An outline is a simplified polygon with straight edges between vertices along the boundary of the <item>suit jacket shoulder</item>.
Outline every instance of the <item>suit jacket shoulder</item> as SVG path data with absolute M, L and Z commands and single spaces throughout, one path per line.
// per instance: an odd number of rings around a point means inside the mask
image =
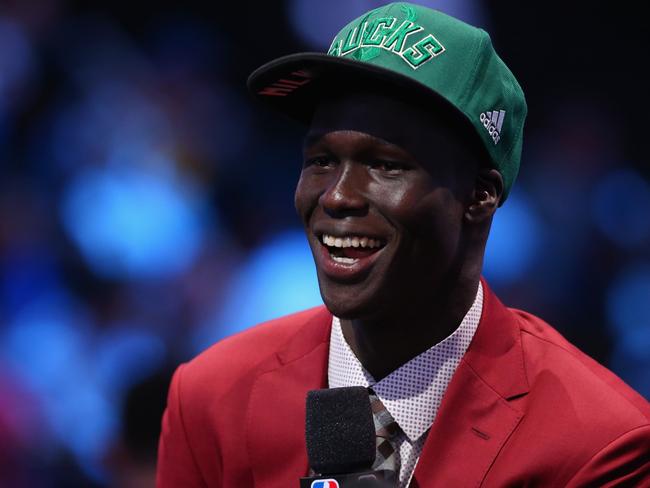
M 264 322 L 217 342 L 184 365 L 183 370 L 185 394 L 195 398 L 207 397 L 198 403 L 203 406 L 206 401 L 222 401 L 221 395 L 226 395 L 235 387 L 240 387 L 242 379 L 252 374 L 257 374 L 266 367 L 272 367 L 278 359 L 277 355 L 290 340 L 313 318 L 323 315 L 324 306 L 309 309 Z M 205 387 L 212 384 L 212 388 Z
M 571 398 L 576 408 L 580 408 L 583 413 L 583 421 L 587 420 L 584 415 L 592 414 L 596 417 L 588 419 L 594 422 L 600 420 L 607 424 L 618 423 L 621 428 L 650 424 L 650 405 L 645 399 L 611 371 L 580 350 L 564 338 L 558 331 L 541 319 L 527 312 L 515 309 L 510 309 L 517 318 L 522 334 L 522 346 L 524 350 L 529 381 L 532 381 L 531 390 L 556 387 L 566 392 L 567 398 Z
M 526 374 L 529 386 L 528 394 L 510 400 L 511 405 L 523 412 L 523 419 L 506 444 L 493 468 L 486 479 L 486 486 L 491 486 L 491 479 L 499 479 L 499 484 L 512 475 L 512 482 L 521 481 L 548 483 L 559 486 L 624 486 L 650 486 L 650 404 L 613 373 L 571 344 L 559 332 L 542 320 L 529 313 L 514 309 L 509 309 L 519 326 Z M 528 457 L 516 453 L 524 448 L 528 450 Z M 511 467 L 518 464 L 521 470 L 518 476 Z
M 265 412 L 265 398 L 253 401 L 251 396 L 258 379 L 266 373 L 279 369 L 325 341 L 329 334 L 330 314 L 321 306 L 269 321 L 258 325 L 220 341 L 177 369 L 169 389 L 167 408 L 163 418 L 158 457 L 157 487 L 195 486 L 254 486 L 254 478 L 250 448 L 246 439 L 248 430 L 255 433 L 259 431 L 256 425 L 246 428 L 258 418 L 250 413 L 261 415 Z M 277 388 L 265 397 L 285 395 L 290 398 L 299 396 Z M 269 400 L 268 410 L 276 413 Z

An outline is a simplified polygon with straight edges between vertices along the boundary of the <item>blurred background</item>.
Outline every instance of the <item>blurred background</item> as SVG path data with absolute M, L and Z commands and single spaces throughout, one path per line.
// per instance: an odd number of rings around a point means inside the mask
M 382 2 L 371 0 L 299 0 L 215 3 L 208 7 L 202 2 L 66 2 L 62 0 L 0 0 L 0 487 L 152 486 L 160 418 L 172 369 L 217 340 L 260 321 L 321 303 L 312 260 L 293 208 L 293 189 L 299 173 L 303 129 L 254 104 L 245 91 L 245 78 L 258 65 L 280 55 L 303 50 L 324 50 L 341 25 Z M 530 104 L 521 174 L 507 203 L 497 213 L 487 252 L 485 275 L 506 304 L 531 311 L 550 322 L 568 338 L 650 399 L 650 168 L 647 149 L 648 79 L 644 69 L 648 37 L 640 14 L 621 4 L 619 11 L 598 2 L 528 3 L 516 1 L 443 0 L 422 2 L 489 30 L 498 51 L 521 82 Z

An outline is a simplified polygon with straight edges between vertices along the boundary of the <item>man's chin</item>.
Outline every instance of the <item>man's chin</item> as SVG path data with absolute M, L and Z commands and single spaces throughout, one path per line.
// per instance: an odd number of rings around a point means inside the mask
M 387 283 L 382 276 L 378 277 L 374 273 L 356 282 L 341 283 L 333 280 L 323 274 L 318 273 L 318 277 L 320 293 L 324 303 L 330 312 L 338 318 L 350 320 L 366 320 L 379 318 L 385 313 L 391 297 L 386 288 Z
M 329 295 L 322 293 L 323 302 L 329 311 L 335 316 L 341 319 L 348 320 L 359 320 L 371 318 L 377 314 L 378 306 L 373 300 L 365 300 L 358 296 L 351 296 L 341 297 Z

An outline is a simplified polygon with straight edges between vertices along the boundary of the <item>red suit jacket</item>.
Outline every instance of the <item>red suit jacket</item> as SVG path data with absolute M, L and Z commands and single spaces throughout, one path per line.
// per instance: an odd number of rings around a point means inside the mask
M 548 324 L 525 312 L 506 308 L 483 281 L 485 292 L 483 312 L 477 332 L 449 385 L 436 418 L 430 430 L 410 486 L 423 488 L 444 487 L 555 487 L 650 486 L 650 405 L 617 377 L 573 346 Z M 160 438 L 157 487 L 293 488 L 308 471 L 304 433 L 306 391 L 326 387 L 331 314 L 322 306 L 259 325 L 220 342 L 178 369 L 172 380 Z

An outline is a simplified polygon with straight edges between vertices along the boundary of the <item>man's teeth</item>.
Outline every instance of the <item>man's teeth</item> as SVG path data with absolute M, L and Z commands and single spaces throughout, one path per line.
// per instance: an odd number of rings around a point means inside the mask
M 335 256 L 331 256 L 332 259 L 337 262 L 347 264 L 352 264 L 358 261 L 358 259 L 357 258 L 339 257 Z
M 340 248 L 353 247 L 372 248 L 381 247 L 381 241 L 378 239 L 374 239 L 366 237 L 360 237 L 356 236 L 350 237 L 336 237 L 326 234 L 322 234 L 322 242 L 326 245 Z

